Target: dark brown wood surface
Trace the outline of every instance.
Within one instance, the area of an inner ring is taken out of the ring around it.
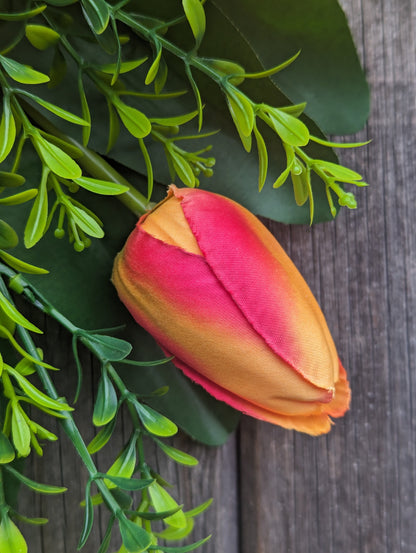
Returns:
[[[335,222],[314,227],[289,228],[274,223],[269,226],[289,252],[316,295],[326,315],[351,382],[353,396],[351,409],[345,418],[337,422],[329,436],[314,438],[288,431],[246,418],[224,447],[214,449],[195,444],[181,435],[175,442],[201,460],[198,468],[181,469],[158,456],[155,460],[168,480],[177,483],[177,495],[189,507],[214,496],[215,504],[197,524],[196,538],[213,532],[213,537],[200,553],[416,553],[416,364],[415,360],[416,308],[416,203],[416,0],[342,0],[372,89],[372,109],[368,127],[355,138],[373,140],[367,148],[341,152],[342,161],[364,174],[372,186],[357,191],[359,208],[354,211],[343,210]],[[63,435],[56,446],[46,447],[44,458],[36,461],[31,470],[38,480],[64,484],[71,489],[66,495],[50,498],[27,496],[21,510],[51,517],[51,523],[43,529],[25,529],[32,553],[75,553],[81,525],[80,501],[85,478],[68,441]],[[89,439],[92,403],[90,397],[94,373],[79,405],[77,419]],[[68,340],[53,324],[51,344],[58,343],[52,362],[61,366],[70,356]],[[84,552],[96,553],[105,522],[100,517]],[[124,428],[120,428],[119,439],[122,444]],[[105,457],[99,460],[106,467]]]

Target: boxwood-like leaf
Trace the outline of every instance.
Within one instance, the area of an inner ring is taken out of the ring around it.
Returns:
[[[4,69],[11,78],[16,81],[23,84],[39,84],[47,82],[50,80],[48,76],[26,65],[24,65],[10,58],[4,56],[0,56],[0,62]]]
[[[109,377],[104,370],[100,379],[98,387],[97,396],[95,402],[93,414],[93,422],[95,426],[103,426],[107,424],[116,416],[118,403],[117,395],[114,387]]]
[[[153,434],[163,437],[169,437],[175,435],[178,429],[175,423],[157,411],[146,405],[136,402],[135,405],[136,409],[141,420],[146,429]]]

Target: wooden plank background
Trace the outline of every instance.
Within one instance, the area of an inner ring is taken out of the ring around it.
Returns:
[[[343,210],[335,222],[314,227],[288,227],[269,223],[270,228],[285,246],[313,289],[326,315],[351,382],[353,393],[351,412],[325,437],[311,438],[246,418],[224,447],[213,449],[195,444],[181,435],[174,442],[200,459],[199,468],[181,469],[152,453],[164,477],[177,484],[177,495],[189,507],[214,496],[214,507],[197,523],[196,538],[213,532],[213,539],[200,551],[212,553],[416,553],[416,428],[414,400],[416,393],[415,341],[416,263],[415,249],[416,149],[416,61],[416,0],[342,0],[372,89],[372,113],[366,129],[355,138],[373,140],[367,148],[341,152],[343,162],[363,173],[372,187],[357,191],[359,206],[356,211]],[[31,495],[24,498],[23,511],[53,518],[46,528],[24,529],[33,553],[75,553],[81,525],[80,501],[85,477],[64,435],[56,446],[46,447],[45,457],[33,463],[32,475],[42,481],[67,484],[72,490],[63,496],[46,499]],[[71,357],[67,337],[51,323],[51,344],[60,343],[51,362],[61,366]],[[92,406],[87,391],[78,407],[78,420],[88,436]],[[96,553],[105,524],[100,516],[84,552]],[[126,429],[120,428],[120,445]],[[92,368],[90,390],[95,375]],[[63,390],[71,385],[62,381]]]

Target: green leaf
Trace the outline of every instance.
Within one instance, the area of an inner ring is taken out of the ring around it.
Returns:
[[[168,146],[167,149],[174,169],[176,173],[180,179],[185,185],[190,187],[194,187],[196,183],[195,176],[193,172],[190,164],[183,156],[176,152],[173,148]]]
[[[34,491],[38,493],[50,495],[59,494],[68,491],[66,487],[43,484],[37,482],[29,478],[23,474],[12,467],[7,465],[6,470],[10,473],[23,484]]]
[[[110,15],[110,11],[109,6],[105,0],[81,0],[82,9],[87,22],[93,31],[98,35],[104,32],[109,22]]]
[[[43,12],[46,8],[46,3],[33,9],[20,12],[0,13],[0,20],[9,21],[19,21],[29,19]]]
[[[49,27],[41,25],[30,24],[26,25],[25,32],[27,38],[32,45],[39,50],[45,50],[50,47],[56,45],[60,39],[60,35],[55,31]]]
[[[31,68],[30,66],[24,65],[10,58],[4,56],[0,56],[0,62],[4,69],[11,78],[16,81],[23,84],[39,84],[47,82],[50,80],[48,76]]]
[[[185,14],[190,26],[195,39],[197,49],[200,45],[203,37],[205,33],[206,23],[204,8],[199,0],[182,0],[182,3]]]
[[[290,146],[305,146],[309,141],[309,131],[304,123],[290,114],[277,109],[267,110],[269,116],[274,128],[283,141]]]
[[[322,160],[314,160],[313,167],[317,167],[322,170],[327,174],[335,178],[336,180],[347,183],[356,183],[354,182],[362,180],[362,176],[358,173],[350,169],[340,165],[326,161]]]
[[[83,343],[98,355],[101,360],[110,361],[120,361],[128,356],[132,350],[132,347],[130,343],[124,340],[110,336],[98,334],[85,333],[81,339]]]
[[[108,474],[103,474],[100,476],[109,481],[117,487],[127,491],[137,491],[142,490],[148,488],[152,484],[154,480],[152,479],[125,478],[117,476],[113,476]]]
[[[168,117],[160,118],[151,118],[150,121],[155,124],[169,127],[172,126],[179,126],[184,124],[190,121],[195,118],[198,114],[197,110],[188,113],[183,115]]]
[[[240,135],[246,137],[250,136],[252,132],[255,118],[253,108],[251,103],[245,95],[234,89],[228,88],[226,91],[226,96],[230,112],[233,120]]]
[[[22,185],[26,181],[25,177],[19,174],[10,172],[0,171],[0,187],[17,187]]]
[[[207,509],[209,508],[213,501],[213,499],[211,498],[198,506],[188,511],[184,514],[188,517],[195,517],[201,514]]]
[[[77,549],[81,549],[85,544],[91,532],[93,524],[94,518],[94,511],[93,504],[90,492],[91,480],[88,480],[85,490],[85,502],[84,521]]]
[[[109,118],[108,140],[107,142],[106,153],[110,152],[113,148],[116,143],[120,133],[120,128],[119,119],[115,110],[111,102],[107,98],[107,103]]]
[[[24,236],[24,242],[26,247],[29,248],[33,247],[42,237],[46,228],[48,213],[48,206],[47,183],[49,172],[49,168],[43,167],[42,177],[37,196],[34,202],[26,224]]]
[[[9,440],[4,433],[0,431],[0,464],[6,464],[12,462],[15,457],[15,451],[12,445]]]
[[[14,446],[20,456],[25,457],[30,454],[30,448],[31,432],[21,407],[19,403],[16,401],[12,403],[11,431],[12,438]]]
[[[152,83],[156,77],[158,72],[162,54],[162,49],[158,42],[158,49],[157,54],[152,64],[147,73],[145,80],[145,84],[148,85]]]
[[[361,129],[369,113],[369,91],[351,35],[347,20],[338,2],[331,0],[324,0],[312,3],[308,0],[280,0],[276,2],[259,2],[255,0],[213,0],[212,4],[221,12],[221,18],[228,18],[233,29],[227,37],[227,55],[238,60],[246,67],[254,70],[272,66],[281,59],[287,59],[300,49],[301,53],[295,63],[272,77],[273,82],[295,103],[306,101],[307,105],[306,112],[326,133],[339,135],[353,133]],[[237,34],[248,43],[257,58],[249,66],[244,59]],[[216,18],[213,22],[212,11],[206,7],[207,15],[215,31],[218,37],[219,26]],[[212,46],[212,36],[204,38],[204,47]],[[322,71],[322,60],[325,60],[325,72]]]
[[[135,69],[143,64],[147,59],[147,56],[139,59],[131,60],[120,63],[119,72],[120,74],[124,74],[129,72]],[[108,74],[113,75],[117,69],[117,63],[106,64],[97,66],[93,66],[95,70]]]
[[[147,550],[152,542],[152,536],[142,528],[127,518],[123,515],[118,518],[119,526],[123,545],[129,553],[140,553]]]
[[[265,183],[267,175],[268,165],[268,154],[266,145],[264,140],[261,134],[258,130],[256,125],[254,125],[254,133],[256,140],[258,153],[259,165],[259,171],[258,188],[260,192],[261,192]]]
[[[127,478],[131,478],[135,470],[136,466],[136,439],[132,438],[126,448],[120,453],[120,454],[112,465],[107,472],[107,475],[112,476]],[[106,485],[110,488],[115,486],[107,479],[105,479]]]
[[[88,450],[90,454],[94,454],[103,448],[107,444],[111,437],[114,431],[116,422],[116,418],[113,418],[108,424],[101,429],[88,445]]]
[[[149,432],[157,436],[166,437],[172,436],[176,434],[178,430],[177,426],[170,420],[150,407],[136,401],[134,404],[142,423]]]
[[[118,183],[85,177],[81,177],[73,180],[74,182],[80,186],[94,193],[104,195],[116,195],[124,193],[130,189],[126,186]]]
[[[13,147],[15,141],[16,135],[16,126],[13,114],[10,105],[10,99],[9,95],[5,94],[3,100],[3,111],[0,126],[0,163],[5,160],[8,155]]]
[[[103,372],[99,382],[96,400],[95,401],[93,415],[93,424],[96,426],[104,426],[114,419],[117,413],[118,405],[118,398],[114,387],[105,370]]]
[[[148,550],[159,550],[166,553],[187,553],[196,549],[200,547],[209,540],[211,536],[205,538],[191,544],[184,546],[170,547],[172,546],[150,546]]]
[[[151,123],[144,113],[124,103],[119,99],[114,102],[114,106],[127,130],[136,138],[143,138],[151,132]]]
[[[65,58],[62,53],[59,47],[56,47],[55,49],[53,58],[49,74],[50,80],[48,84],[48,88],[53,88],[57,86],[62,82],[65,77],[67,70],[67,66]]]
[[[38,193],[38,189],[29,189],[19,193],[3,198],[0,198],[0,204],[5,205],[18,205],[26,202],[36,197]]]
[[[0,219],[0,248],[3,249],[11,248],[15,247],[18,243],[18,236],[14,229],[10,225],[4,221]]]
[[[0,526],[0,551],[3,553],[27,553],[28,550],[26,542],[23,536],[17,526],[12,522],[7,514],[3,514],[1,519]]]
[[[17,90],[18,93],[26,96],[52,113],[60,118],[65,120],[71,123],[83,126],[87,126],[91,123],[62,108],[41,98],[38,96],[22,90]]]
[[[164,443],[158,440],[157,442],[159,447],[161,448],[164,453],[176,462],[183,465],[190,466],[195,466],[198,464],[198,460],[194,457],[178,449]]]
[[[58,401],[48,396],[42,392],[32,384],[23,376],[19,372],[12,368],[8,368],[8,372],[14,377],[25,394],[33,400],[38,405],[51,410],[64,411],[71,411],[74,409],[67,404],[63,402]]]
[[[104,235],[104,231],[95,219],[91,215],[81,208],[71,204],[70,209],[70,215],[73,219],[77,226],[82,230],[88,235],[97,238],[102,238]]]
[[[218,73],[225,76],[229,76],[228,81],[235,86],[239,86],[244,80],[245,76],[245,72],[244,68],[240,64],[230,60],[221,59],[217,58],[204,58],[204,62],[210,66]]]
[[[156,482],[153,482],[148,488],[148,492],[154,509],[156,512],[163,511],[167,511],[178,508],[178,504],[166,490]],[[178,510],[176,513],[165,518],[164,522],[176,528],[182,528],[186,526],[186,518],[182,510]]]
[[[0,306],[6,315],[12,320],[18,324],[29,330],[33,332],[42,333],[42,331],[35,326],[26,319],[16,308],[13,304],[9,302],[4,295],[0,291]]]
[[[32,138],[34,145],[43,161],[53,173],[63,178],[70,179],[79,178],[82,174],[81,168],[79,166],[73,159],[60,148],[45,139],[39,134],[35,134]]]

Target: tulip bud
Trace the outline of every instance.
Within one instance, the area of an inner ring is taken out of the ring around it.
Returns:
[[[301,275],[275,239],[256,217],[240,205],[225,197],[198,189],[179,189],[172,185],[165,200],[141,218],[115,261],[112,279],[120,297],[137,322],[152,334],[165,352],[184,373],[218,399],[249,415],[288,428],[316,435],[330,431],[331,417],[341,417],[348,408],[350,393],[345,371],[340,362],[324,317],[314,297]]]

